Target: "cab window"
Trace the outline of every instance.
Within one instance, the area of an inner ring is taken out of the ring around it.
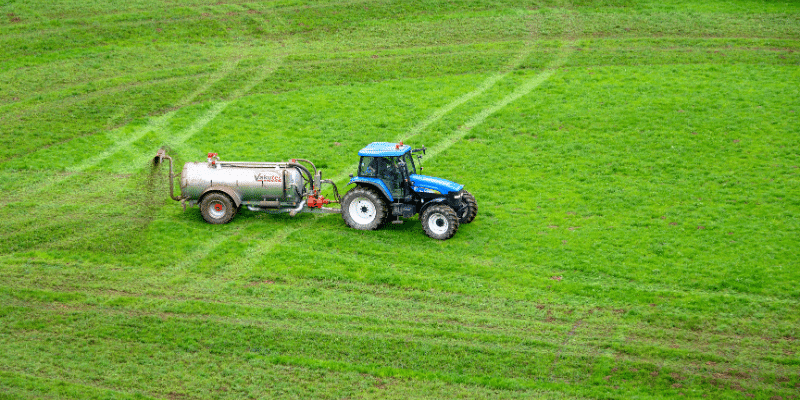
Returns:
[[[359,167],[359,171],[358,175],[362,177],[369,177],[374,178],[378,176],[378,164],[375,157],[368,157],[364,156],[366,157],[361,157],[361,161]]]
[[[416,174],[416,170],[415,165],[413,158],[413,155],[409,152],[410,153],[406,153],[403,157],[403,161],[406,163],[406,167],[409,175],[414,174]]]

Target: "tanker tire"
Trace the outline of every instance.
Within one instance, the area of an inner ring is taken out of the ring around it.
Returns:
[[[459,216],[459,220],[460,224],[467,224],[473,221],[477,215],[478,207],[477,202],[474,196],[469,193],[468,191],[464,191],[462,198],[462,206],[461,215]]]
[[[439,240],[446,240],[450,238],[457,232],[459,225],[459,219],[455,211],[447,205],[440,204],[428,207],[423,213],[420,219],[425,233],[431,238]]]
[[[381,196],[373,190],[365,187],[356,187],[348,192],[343,198],[341,204],[342,216],[345,222],[349,227],[360,230],[374,230],[379,228],[387,221],[387,207]]]
[[[237,209],[230,197],[222,193],[217,192],[213,192],[204,196],[200,204],[201,213],[206,222],[213,224],[226,224],[235,216]]]

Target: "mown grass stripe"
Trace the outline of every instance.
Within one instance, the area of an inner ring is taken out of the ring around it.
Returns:
[[[452,316],[444,316],[428,313],[417,313],[387,319],[377,314],[365,315],[350,312],[330,313],[312,311],[285,303],[270,303],[264,306],[211,302],[192,299],[179,299],[132,293],[113,295],[107,293],[61,292],[31,289],[21,289],[12,293],[8,288],[0,288],[0,292],[10,306],[28,307],[32,305],[46,313],[62,311],[89,313],[94,312],[132,317],[145,315],[154,316],[165,314],[184,320],[211,321],[230,325],[285,329],[291,326],[304,330],[316,330],[330,334],[424,340],[434,343],[454,344],[492,348],[502,345],[524,351],[532,351],[540,347],[542,352],[556,350],[567,326],[560,321],[533,320],[526,326],[507,326],[488,329],[473,321],[462,323],[451,321]],[[529,336],[532,330],[537,333],[536,339]]]
[[[620,360],[624,359],[629,360],[637,365],[642,365],[654,362],[650,357],[655,356],[678,360],[675,362],[671,362],[660,363],[662,367],[668,367],[671,369],[679,369],[685,354],[680,351],[674,351],[662,347],[658,348],[638,348],[631,353],[631,348],[625,349],[614,347],[617,351],[621,351],[616,358]],[[32,293],[28,293],[34,298],[30,298],[24,293],[17,293],[27,299],[40,298],[47,301],[52,301],[59,302],[64,301],[71,302],[76,300],[85,304],[90,305],[90,309],[101,311],[106,306],[97,307],[98,303],[105,303],[99,298],[91,298],[82,296],[78,293],[72,294],[66,293],[62,295],[50,294],[42,292],[40,294]],[[587,337],[591,344],[588,346],[579,342],[569,346],[572,350],[562,352],[562,355],[568,355],[574,357],[580,357],[587,349],[597,345],[593,343],[605,343],[605,340],[598,341],[598,338]],[[219,319],[217,323],[231,324],[239,326],[251,326],[254,324],[261,325],[256,321],[241,320],[238,316],[233,319],[227,318]],[[361,337],[367,332],[371,332],[371,330],[363,331],[359,329],[354,330],[350,329],[341,332],[325,329],[326,334],[344,335],[348,336],[358,331],[357,337]],[[146,309],[157,312],[159,308],[163,312],[167,312],[171,315],[179,309],[172,308],[171,306],[165,309],[158,307],[154,311],[152,306],[142,305]],[[191,324],[191,320],[202,321],[196,323],[206,324],[214,321],[205,317],[199,317],[188,317],[187,323]],[[131,310],[134,313],[128,317],[135,318],[140,318],[147,315],[156,316],[150,312],[141,313],[141,311]],[[107,316],[116,315],[120,316],[127,315],[127,312],[122,312],[106,310],[101,313]],[[117,303],[111,300],[114,308],[131,306],[135,303],[125,302]],[[713,361],[718,362],[723,360],[716,358],[705,358],[701,357],[696,359],[702,361]],[[293,329],[279,322],[275,327],[282,329]],[[32,316],[36,313],[28,313],[28,320],[32,322],[38,320]],[[51,310],[55,312],[62,312],[66,310],[62,307],[58,307]],[[88,310],[83,310],[80,312],[89,312],[95,315],[99,316],[102,314],[94,313]],[[588,327],[586,331],[596,331],[596,327]],[[401,338],[410,333],[396,332],[402,336]],[[178,330],[189,334],[185,327]],[[222,332],[226,330],[214,329],[218,332]],[[604,349],[601,344],[598,350]],[[190,309],[194,309],[195,306],[190,305]],[[237,313],[235,312],[226,314],[233,315]],[[385,338],[389,336],[383,335],[379,336]],[[602,352],[597,350],[596,355]],[[17,292],[12,292],[4,291],[12,294]],[[527,351],[533,350],[528,347]],[[505,345],[504,349],[509,349]],[[328,321],[333,323],[333,320]],[[94,324],[99,326],[100,324]],[[480,340],[484,339],[476,338]]]
[[[57,398],[90,399],[130,399],[134,400],[157,399],[140,393],[130,393],[123,391],[61,379],[34,375],[0,368],[0,397],[7,393],[26,397],[47,398],[53,396]]]
[[[378,336],[365,336],[356,330],[346,334],[316,329],[301,329],[299,334],[296,328],[277,325],[271,328],[250,325],[232,324],[197,318],[185,319],[162,315],[156,316],[137,314],[121,319],[110,319],[118,316],[111,312],[98,313],[89,312],[76,314],[71,313],[69,318],[77,323],[65,325],[66,320],[60,317],[54,327],[57,331],[36,329],[38,321],[34,319],[19,327],[30,331],[21,335],[29,341],[55,340],[67,334],[102,342],[108,340],[161,346],[168,352],[184,353],[205,352],[246,360],[252,355],[263,356],[277,360],[301,360],[298,366],[323,368],[346,373],[348,368],[368,368],[362,372],[383,376],[421,377],[426,380],[438,381],[438,371],[453,371],[447,375],[462,382],[499,389],[507,388],[507,384],[532,384],[547,383],[535,373],[545,367],[548,351],[528,348],[512,353],[510,348],[467,345],[448,341]],[[327,363],[338,355],[351,360],[356,354],[341,353],[342,348],[356,345],[365,363],[338,361],[334,364]],[[503,369],[508,377],[500,380],[486,379],[489,364]],[[477,356],[476,365],[465,364],[461,358],[467,355]],[[574,362],[567,367],[578,374],[582,367]],[[514,359],[497,364],[492,362],[505,355]],[[203,338],[203,332],[214,331],[216,337],[209,339]],[[381,356],[385,350],[394,353],[395,357],[387,359]],[[303,365],[305,360],[313,365]],[[581,359],[580,352],[574,358]]]
[[[477,326],[468,329],[460,324],[419,322],[419,318],[385,321],[359,315],[316,314],[301,310],[292,311],[268,306],[264,309],[249,305],[208,303],[189,299],[183,300],[135,295],[113,296],[103,293],[90,296],[81,293],[34,290],[11,291],[5,287],[0,293],[22,300],[40,302],[42,312],[57,312],[64,311],[88,313],[95,311],[110,315],[134,317],[162,315],[166,313],[172,318],[190,321],[214,322],[222,325],[251,326],[274,329],[316,330],[320,333],[343,336],[404,339],[449,345],[456,344],[491,350],[500,344],[506,349],[528,352],[540,347],[545,351],[559,349],[553,363],[565,356],[580,357],[589,348],[596,359],[605,349],[597,344],[607,342],[608,333],[595,320],[587,326],[580,319],[565,336],[575,342],[567,345],[567,339],[560,346],[564,332],[550,338],[551,342],[543,341],[541,328],[549,328],[554,322],[532,326],[500,329],[492,334],[481,334]],[[713,369],[723,370],[738,357],[747,357],[746,351],[732,356],[718,355],[711,349],[703,347],[683,348],[690,345],[679,340],[682,349],[672,349],[658,343],[645,343],[640,340],[625,343],[612,340],[612,347],[617,353],[616,358],[634,363],[653,363],[653,356],[664,359],[691,360],[702,362],[727,363]],[[786,370],[784,366],[797,365],[793,360],[778,356],[762,360],[770,362],[776,372]],[[619,329],[628,329],[631,325],[622,321],[614,325]],[[535,331],[539,340],[531,340],[528,336],[530,331]],[[318,321],[325,321],[325,329],[315,329]],[[575,335],[577,325],[584,326],[583,333]],[[673,362],[662,365],[678,368]],[[13,301],[5,304],[13,305],[18,303]],[[763,356],[763,349],[757,353]],[[54,303],[64,304],[57,307]]]

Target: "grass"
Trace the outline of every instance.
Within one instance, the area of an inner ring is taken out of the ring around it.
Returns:
[[[737,398],[797,399],[800,338],[799,188],[800,11],[794,2],[721,1],[641,2],[600,1],[486,2],[370,1],[186,2],[64,2],[0,4],[0,186],[0,366],[0,398],[421,398]],[[342,186],[354,168],[357,150],[371,141],[400,141],[429,147],[424,172],[461,182],[479,199],[479,217],[445,243],[427,239],[416,218],[372,232],[352,231],[336,216],[258,214],[244,210],[227,226],[205,225],[196,208],[184,211],[167,197],[166,172],[148,164],[158,147],[169,146],[181,165],[214,150],[227,160],[311,159]]]

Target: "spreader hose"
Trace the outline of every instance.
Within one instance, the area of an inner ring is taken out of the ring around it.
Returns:
[[[303,162],[307,163],[311,165],[314,171],[314,175],[316,175],[317,171],[317,169],[314,163],[306,159],[301,159],[297,158],[299,159],[293,159],[294,161],[299,162]]]
[[[331,184],[333,188],[334,196],[336,199],[336,203],[341,203],[341,199],[336,185],[332,180],[326,179],[325,180],[321,180],[321,183],[327,183]]]

